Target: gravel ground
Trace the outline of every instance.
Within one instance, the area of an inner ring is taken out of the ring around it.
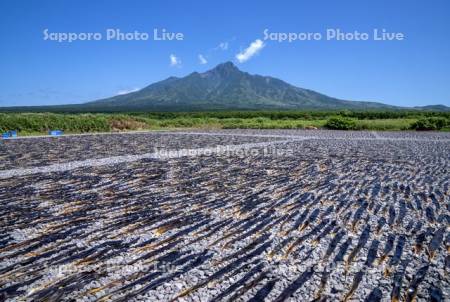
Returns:
[[[450,155],[450,135],[438,133],[394,133],[307,131],[220,131],[221,136],[185,134],[164,136],[167,148],[200,148],[218,145],[244,145],[229,152],[158,158],[137,158],[132,161],[90,165],[0,179],[0,299],[12,301],[257,301],[448,301],[450,297],[450,237],[449,233]],[[84,137],[92,150],[101,150],[106,138]],[[137,134],[127,137],[136,146],[146,140]],[[45,166],[47,158],[33,158],[33,166]],[[71,139],[76,144],[80,139],[66,137],[61,150],[69,148]],[[36,144],[27,145],[40,155],[36,138]],[[105,153],[91,151],[90,155],[99,156]],[[20,146],[25,153],[28,146]]]
[[[101,158],[114,156],[135,155],[154,152],[158,150],[175,150],[183,148],[202,148],[223,145],[234,145],[238,144],[262,142],[277,140],[277,137],[264,137],[225,135],[226,136],[210,135],[204,136],[168,132],[146,132],[142,133],[124,133],[97,135],[77,135],[54,137],[44,137],[0,140],[0,170],[14,169],[20,167],[35,167],[80,160]]]

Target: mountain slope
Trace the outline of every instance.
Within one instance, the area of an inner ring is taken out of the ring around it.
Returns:
[[[450,107],[440,104],[436,105],[432,105],[422,106],[417,106],[413,108],[416,109],[426,111],[438,111],[443,112],[450,111]]]
[[[172,77],[150,85],[138,91],[95,101],[84,104],[84,106],[95,108],[101,107],[108,108],[126,108],[132,110],[136,109],[159,110],[204,110],[227,109],[347,109],[394,109],[398,107],[372,102],[366,102],[346,101],[330,97],[311,90],[296,87],[276,78],[251,74],[241,71],[230,61],[217,66],[213,69],[203,73],[194,72],[183,78]]]

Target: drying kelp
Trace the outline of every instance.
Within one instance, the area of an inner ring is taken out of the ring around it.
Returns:
[[[255,147],[254,152],[241,155],[214,154],[168,158],[150,158],[120,163],[77,167],[54,172],[1,178],[0,185],[0,300],[58,301],[62,300],[107,301],[195,301],[199,300],[216,301],[385,301],[448,301],[448,279],[450,235],[448,229],[450,204],[449,141],[435,136],[430,142],[419,134],[389,134],[390,140],[370,140],[370,134],[330,132],[290,132],[290,141],[286,142],[286,132],[271,131],[262,136],[253,131],[241,136],[237,133],[199,135],[189,134],[117,134],[106,136],[67,137],[55,139],[30,139],[34,144],[27,145],[22,141],[8,141],[9,147],[1,149],[4,169],[52,164],[65,161],[127,154],[126,147],[130,153],[152,152],[152,147],[186,149],[285,140],[278,148],[291,151],[279,155],[257,153],[264,147]],[[9,157],[13,147],[18,155]]]

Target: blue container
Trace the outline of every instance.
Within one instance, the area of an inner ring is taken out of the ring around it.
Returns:
[[[3,133],[2,134],[2,138],[5,139],[9,138],[10,136],[11,135],[7,132]]]

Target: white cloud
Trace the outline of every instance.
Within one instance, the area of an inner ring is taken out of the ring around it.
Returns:
[[[170,66],[177,66],[181,65],[181,61],[180,58],[179,58],[173,54],[171,54],[170,57]]]
[[[121,95],[133,92],[137,92],[136,91],[140,90],[140,88],[130,88],[132,89],[127,89],[119,90],[117,93],[117,95]]]
[[[203,65],[208,63],[208,62],[205,57],[201,54],[199,54],[198,57],[200,64],[201,64]]]
[[[227,50],[229,45],[229,43],[227,42],[222,42],[218,45],[218,49],[219,48],[222,50]]]
[[[265,45],[262,40],[258,39],[256,40],[250,44],[250,46],[236,55],[236,59],[241,63],[242,63],[248,60],[255,55],[261,51],[261,50]]]

